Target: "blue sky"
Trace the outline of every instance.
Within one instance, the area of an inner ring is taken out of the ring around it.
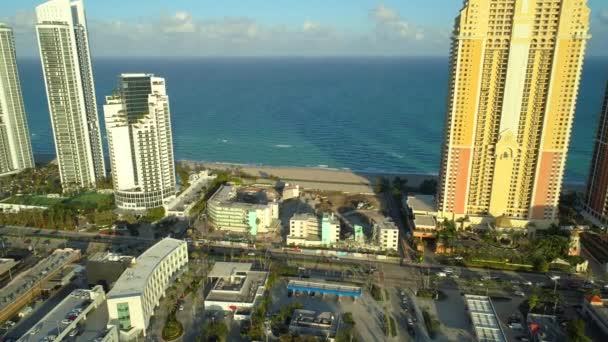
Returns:
[[[141,55],[149,56],[262,55],[447,55],[449,51],[449,36],[454,19],[462,5],[462,0],[205,0],[85,0],[91,45],[94,54],[100,56]],[[17,39],[18,55],[34,57],[37,53],[33,31],[34,9],[43,0],[2,0],[1,20],[14,27]],[[590,55],[608,55],[608,0],[587,0],[592,12],[592,38],[588,50]]]

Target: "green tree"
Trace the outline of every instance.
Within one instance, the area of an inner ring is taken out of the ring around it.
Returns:
[[[382,176],[378,176],[375,180],[374,184],[373,189],[376,194],[379,194],[384,192],[388,189],[389,185],[389,183],[388,179]]]
[[[221,322],[211,322],[206,324],[206,325],[203,329],[203,335],[202,337],[203,341],[226,341],[228,334],[229,330],[225,323]]]
[[[528,302],[529,312],[531,312],[538,306],[539,302],[539,297],[537,294],[533,294],[529,296]]]
[[[165,214],[165,208],[161,206],[162,207],[157,207],[149,209],[148,210],[145,215],[144,220],[148,222],[154,222],[164,218]]]
[[[569,341],[574,342],[589,342],[592,340],[586,336],[585,331],[585,322],[580,319],[575,319],[568,322],[566,328],[567,333]]]
[[[430,195],[435,195],[437,192],[437,181],[433,179],[427,179],[422,181],[419,187],[419,192],[423,194]]]
[[[182,189],[185,189],[190,186],[189,181],[190,172],[191,172],[190,168],[186,165],[182,163],[177,163],[175,168],[176,170],[177,175],[179,179],[179,182],[182,187]]]

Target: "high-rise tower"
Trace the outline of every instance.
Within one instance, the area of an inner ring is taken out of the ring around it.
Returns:
[[[588,177],[585,204],[588,212],[603,223],[608,224],[608,85],[607,83],[603,106],[600,115],[597,131],[594,150],[591,163]]]
[[[37,23],[36,28],[52,125],[61,181],[64,191],[93,187],[99,179],[105,177],[105,169],[99,125],[84,8],[81,0],[50,0],[36,8]]]
[[[456,21],[452,49],[450,88],[438,196],[438,211],[448,218],[469,217],[473,223],[487,217],[508,216],[515,225],[524,226],[531,220],[543,226],[555,220],[568,148],[585,49],[588,37],[589,10],[585,0],[467,0]]]
[[[0,175],[11,172],[33,167],[34,163],[27,121],[25,113],[16,61],[15,44],[12,29],[0,22]]]
[[[110,157],[112,176],[117,207],[125,209],[140,210],[161,206],[175,195],[175,187],[176,183],[169,102],[164,79],[150,74],[121,74],[119,89],[115,94],[106,97],[104,110]]]

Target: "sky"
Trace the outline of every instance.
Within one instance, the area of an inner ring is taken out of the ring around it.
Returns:
[[[93,55],[98,56],[353,56],[447,56],[449,52],[449,39],[454,20],[463,4],[462,0],[209,0],[85,0],[90,42]],[[34,8],[44,0],[1,0],[0,19],[14,28],[17,44],[17,54],[22,57],[38,55],[34,31],[35,18]],[[588,46],[588,55],[608,56],[608,0],[587,0],[592,11],[591,28],[592,37]]]

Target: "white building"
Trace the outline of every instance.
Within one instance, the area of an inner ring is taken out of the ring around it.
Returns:
[[[50,0],[36,7],[37,24],[36,29],[42,64],[48,103],[55,143],[56,152],[63,191],[69,191],[84,188],[95,187],[97,181],[105,176],[105,171],[95,94],[84,8],[81,0]]]
[[[290,220],[290,230],[289,237],[294,238],[305,238],[313,237],[319,240],[320,232],[320,227],[319,218],[314,214],[308,213],[303,214],[295,214]]]
[[[284,185],[282,193],[282,199],[285,200],[293,198],[298,198],[300,194],[300,186],[296,184],[290,184],[288,183]]]
[[[12,29],[0,22],[0,175],[34,167],[34,163],[28,127],[25,112],[16,61],[15,44],[14,37]]]
[[[382,221],[377,223],[374,228],[376,231],[377,240],[380,247],[385,250],[390,250],[397,251],[399,242],[399,229],[393,221],[386,219]]]
[[[278,221],[279,215],[279,207],[276,201],[269,202],[265,204],[260,204],[238,201],[237,196],[237,186],[231,184],[227,184],[220,187],[212,196],[207,203],[209,217],[217,229],[241,233],[249,232],[252,235],[269,232],[271,227],[275,226]]]
[[[121,340],[130,340],[141,334],[145,335],[151,317],[165,291],[181,273],[188,263],[187,242],[170,238],[165,238],[154,245],[137,258],[133,266],[124,271],[107,296],[109,323],[118,327]]]
[[[263,295],[268,277],[268,272],[252,270],[253,263],[240,263],[216,262],[212,270],[208,275],[209,280],[213,283],[213,287],[205,300],[205,309],[212,311],[230,311],[235,313],[235,319],[244,319],[249,318],[255,306]]]
[[[338,218],[333,214],[325,214],[320,218],[314,214],[308,213],[304,214],[296,214],[290,219],[289,234],[287,237],[287,245],[292,245],[309,247],[318,246],[331,246],[336,244],[340,239],[341,226]]]
[[[175,186],[176,182],[169,101],[166,91],[164,79],[150,74],[122,74],[118,91],[113,95],[107,96],[104,110],[112,176],[117,206],[122,209],[141,210],[162,206],[175,197]]]

